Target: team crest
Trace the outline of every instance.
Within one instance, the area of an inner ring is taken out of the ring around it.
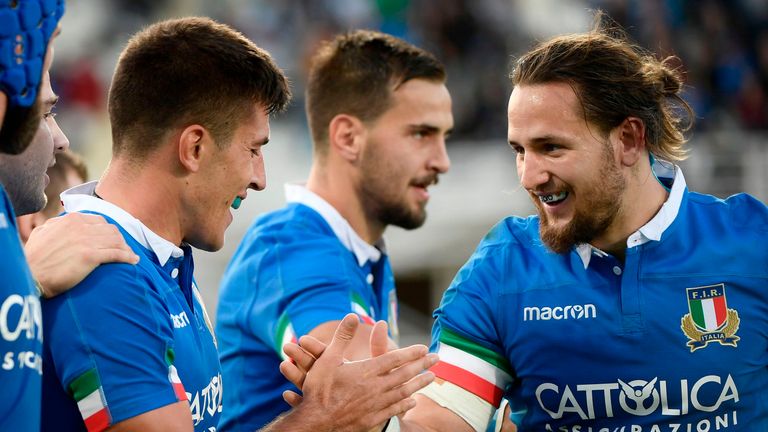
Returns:
[[[735,335],[738,330],[740,321],[736,309],[727,309],[727,304],[724,284],[720,284],[686,289],[689,313],[684,315],[681,321],[681,329],[689,339],[687,345],[693,353],[697,349],[706,347],[710,342],[717,342],[721,344],[736,347],[740,338]]]

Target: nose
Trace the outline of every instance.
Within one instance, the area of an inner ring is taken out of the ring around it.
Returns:
[[[442,137],[436,148],[435,152],[429,162],[429,169],[434,171],[440,174],[444,173],[448,171],[450,167],[450,159],[448,155],[444,136]]]
[[[253,159],[252,166],[252,173],[249,188],[258,191],[264,190],[266,187],[266,176],[263,158],[262,157],[258,157]]]
[[[61,129],[55,119],[56,118],[50,117],[51,126],[51,132],[53,136],[54,146],[54,151],[57,153],[66,151],[70,147],[70,143],[67,137]]]
[[[517,168],[520,181],[522,187],[527,190],[534,190],[545,184],[549,181],[549,174],[541,157],[532,152],[529,152],[524,154],[518,154],[517,159]]]

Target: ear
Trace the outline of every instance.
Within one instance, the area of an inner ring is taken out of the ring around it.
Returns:
[[[180,164],[187,170],[191,172],[196,172],[200,169],[202,157],[208,145],[214,144],[209,132],[203,126],[195,124],[188,126],[182,130],[177,139],[178,149],[178,156]]]
[[[617,146],[619,160],[624,166],[631,167],[635,165],[645,154],[646,147],[645,126],[643,121],[636,117],[627,117],[621,124],[614,129],[615,139]]]
[[[344,159],[353,162],[358,159],[366,138],[367,129],[360,119],[354,116],[343,114],[337,114],[331,121],[329,125],[329,147],[331,151],[339,155]]]

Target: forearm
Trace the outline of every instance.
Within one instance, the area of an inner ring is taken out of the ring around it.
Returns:
[[[333,426],[329,418],[324,413],[303,404],[282,415],[266,426],[257,432],[329,432],[333,430]]]
[[[413,419],[404,419],[404,415],[398,418],[399,432],[440,432],[440,430],[422,424],[418,421]],[[391,427],[389,427],[382,432],[391,432],[398,429]]]
[[[439,432],[443,431],[466,432],[470,432],[474,430],[471,426],[458,415],[452,411],[438,404],[428,397],[421,394],[415,394],[416,406],[407,412],[399,418],[400,431],[405,432]]]

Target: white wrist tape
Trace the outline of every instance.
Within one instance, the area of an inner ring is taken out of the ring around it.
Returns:
[[[400,432],[400,427],[399,420],[397,416],[392,416],[394,417],[391,417],[386,426],[382,432]]]

